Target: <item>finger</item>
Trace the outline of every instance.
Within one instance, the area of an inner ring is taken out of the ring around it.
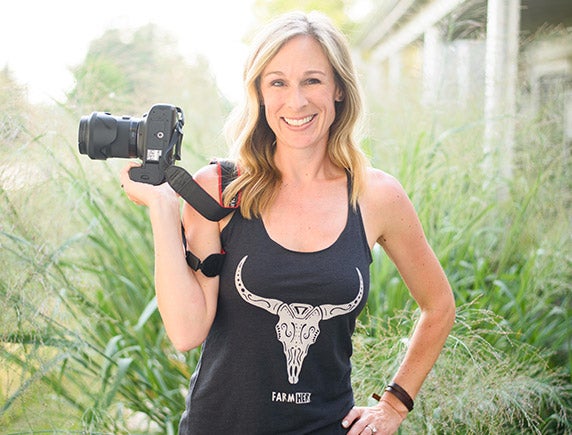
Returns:
[[[357,420],[348,432],[347,435],[374,435],[372,434],[378,435],[378,430],[373,423],[369,423],[369,424],[365,421]]]
[[[362,433],[372,434],[372,435],[377,433],[378,431],[378,430],[374,424],[371,423],[366,425],[363,432]]]
[[[133,161],[129,161],[121,170],[119,175],[120,181],[122,187],[126,185],[129,181],[130,180],[129,173],[130,169],[134,167],[138,167],[142,165],[141,164],[137,162]]]
[[[353,407],[343,420],[342,423],[342,427],[346,428],[346,429],[350,427],[354,422],[357,418],[358,420],[361,414],[357,407]]]
[[[345,421],[350,421],[350,425],[351,429],[349,430],[347,435],[371,435],[377,432],[377,429],[374,424],[372,420],[372,415],[368,412],[369,410],[368,408],[358,407],[354,407],[352,410],[344,420]]]
[[[140,162],[134,161],[128,161],[124,166],[122,169],[122,172],[128,172],[131,168],[135,167],[139,167],[142,166]]]

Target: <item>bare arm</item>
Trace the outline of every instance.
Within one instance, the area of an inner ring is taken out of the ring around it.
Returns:
[[[384,230],[378,241],[395,264],[405,283],[419,306],[421,313],[420,317],[409,343],[408,350],[394,380],[414,397],[420,389],[422,384],[438,357],[454,322],[455,312],[455,305],[451,287],[439,262],[427,241],[416,213],[409,199],[397,181],[391,179],[386,190],[393,210],[390,217],[384,224]]]
[[[427,241],[420,222],[412,204],[402,187],[395,179],[378,171],[369,175],[373,181],[364,198],[364,220],[368,237],[378,242],[395,264],[405,283],[419,306],[421,314],[414,331],[410,338],[406,354],[393,380],[406,390],[412,398],[416,396],[439,355],[453,324],[455,316],[455,304],[452,291],[441,265]],[[356,408],[349,415],[350,419],[359,419],[361,429],[355,428],[349,434],[359,433],[368,424],[374,425],[383,433],[393,433],[407,414],[407,408],[391,393],[385,392],[379,405],[370,410]]]
[[[148,207],[153,233],[155,256],[155,283],[158,307],[168,335],[174,346],[181,351],[189,350],[200,345],[206,337],[215,315],[218,290],[218,278],[207,278],[200,272],[194,273],[187,264],[182,244],[180,202],[179,198],[167,183],[157,186],[132,182],[128,176],[128,169],[136,164],[130,163],[121,172],[121,181],[128,196],[134,202]],[[185,224],[191,249],[202,260],[211,253],[220,251],[220,246],[218,224],[211,222],[196,214],[189,212],[190,206],[185,205]],[[208,183],[211,179],[206,168],[203,173],[194,178],[199,182]]]

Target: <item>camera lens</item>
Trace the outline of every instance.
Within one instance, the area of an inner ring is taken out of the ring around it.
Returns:
[[[120,117],[112,116],[111,114],[102,112],[94,112],[89,116],[83,116],[80,121],[78,133],[78,146],[80,154],[86,154],[92,159],[105,160],[112,157],[127,158],[139,157],[137,139],[139,124],[142,122],[138,119],[126,116]]]
[[[82,116],[80,120],[78,135],[78,146],[80,154],[87,154],[87,144],[88,122],[88,116]]]

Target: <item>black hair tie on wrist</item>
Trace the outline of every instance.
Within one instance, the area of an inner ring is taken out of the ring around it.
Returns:
[[[396,382],[392,382],[386,387],[385,391],[386,391],[392,394],[404,404],[410,413],[414,407],[414,402],[410,395],[407,392],[407,391],[400,386]]]

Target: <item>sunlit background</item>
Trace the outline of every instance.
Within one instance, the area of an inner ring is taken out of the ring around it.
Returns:
[[[246,37],[255,24],[255,0],[213,0],[209,1],[177,0],[160,3],[149,0],[102,0],[88,3],[65,0],[33,0],[29,1],[12,1],[4,4],[0,16],[0,68],[8,66],[20,83],[28,88],[30,102],[45,102],[62,99],[73,85],[73,78],[69,69],[81,63],[87,52],[90,42],[102,36],[107,30],[116,28],[124,30],[127,39],[131,31],[149,23],[155,24],[173,36],[179,51],[185,59],[191,61],[199,54],[206,57],[222,91],[230,100],[235,101],[240,97],[241,72],[247,47]],[[350,11],[353,18],[363,17],[371,8],[371,0],[356,0]]]
[[[20,83],[28,87],[31,102],[44,102],[63,99],[65,91],[69,91],[73,85],[73,78],[69,69],[81,63],[87,52],[90,42],[102,36],[106,30],[117,28],[122,29],[128,39],[130,31],[152,22],[176,38],[178,51],[190,62],[198,54],[206,56],[222,91],[232,99],[236,99],[240,94],[241,70],[245,53],[245,35],[253,24],[252,0],[241,0],[189,1],[179,0],[164,2],[145,0],[100,0],[93,2],[80,2],[64,0],[13,1],[3,4],[0,16],[0,68],[8,66]]]

